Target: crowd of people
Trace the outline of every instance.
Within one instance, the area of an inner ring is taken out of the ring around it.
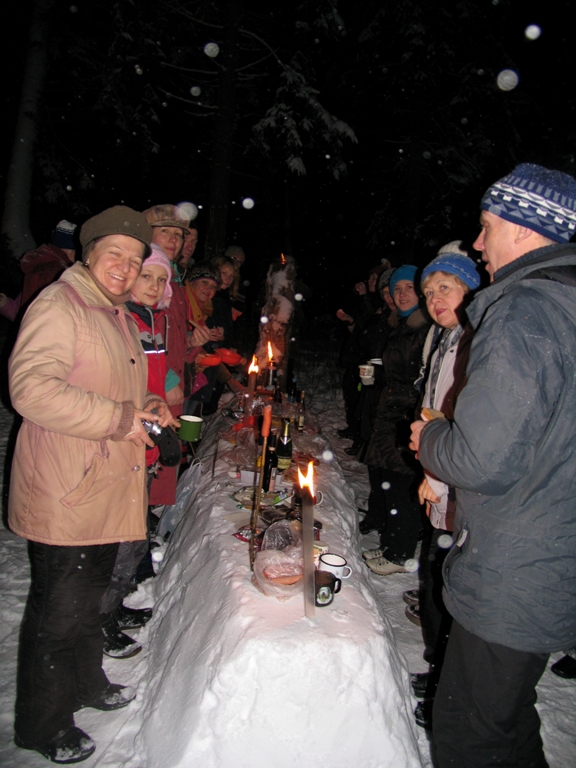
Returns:
[[[405,591],[406,615],[422,629],[428,672],[411,675],[412,690],[420,701],[415,711],[416,723],[431,730],[435,766],[457,768],[498,766],[547,767],[540,736],[535,689],[552,651],[566,652],[551,670],[563,677],[576,678],[576,516],[574,509],[576,426],[570,408],[576,394],[576,245],[570,243],[576,230],[576,182],[570,175],[524,163],[488,189],[481,202],[481,233],[472,246],[482,257],[476,261],[455,241],[445,245],[424,269],[384,260],[370,271],[367,281],[355,285],[355,305],[336,314],[350,331],[341,356],[347,426],[339,434],[354,441],[345,452],[368,465],[370,495],[359,532],[379,531],[380,548],[362,552],[367,567],[379,577],[418,570],[420,588]],[[489,284],[482,291],[480,262],[484,262]]]
[[[355,289],[355,306],[336,313],[349,334],[341,356],[347,427],[340,434],[353,440],[347,452],[367,464],[371,490],[360,532],[379,531],[380,547],[362,553],[368,569],[382,578],[418,569],[420,587],[404,593],[408,616],[422,626],[428,672],[412,676],[413,691],[422,700],[415,713],[418,724],[432,729],[435,764],[440,768],[547,767],[539,731],[535,689],[551,652],[567,652],[554,671],[566,677],[576,676],[576,516],[573,508],[576,471],[576,424],[569,414],[576,395],[576,246],[569,243],[576,230],[576,180],[565,174],[525,163],[489,188],[481,202],[481,232],[473,247],[480,253],[491,283],[482,290],[480,264],[452,240],[421,270],[398,259],[382,260]],[[60,221],[52,242],[22,260],[27,279],[20,298],[0,297],[0,311],[21,323],[9,365],[11,403],[23,418],[14,454],[9,501],[9,526],[28,541],[33,574],[20,635],[14,742],[57,763],[80,763],[95,751],[94,741],[74,724],[74,712],[85,706],[107,711],[127,706],[136,696],[133,688],[109,682],[102,668],[103,652],[120,659],[133,656],[141,646],[123,630],[141,626],[152,617],[152,608],[132,609],[122,603],[135,582],[152,574],[148,541],[156,506],[174,504],[181,445],[170,438],[181,417],[214,410],[224,387],[243,392],[230,368],[202,364],[218,347],[238,349],[244,301],[238,286],[244,252],[236,245],[212,261],[194,262],[198,231],[179,207],[164,204],[139,212],[120,205],[92,217],[80,228],[81,260],[74,262],[75,225]],[[157,445],[148,430],[161,427],[164,438]]]
[[[226,365],[202,365],[219,346],[234,349],[240,337],[236,324],[244,309],[239,288],[239,271],[245,252],[237,245],[213,260],[196,263],[193,258],[199,232],[179,206],[156,205],[141,213],[119,205],[88,219],[80,229],[81,261],[75,261],[75,224],[59,222],[52,243],[23,256],[24,289],[15,300],[0,294],[0,313],[21,325],[9,362],[11,404],[23,418],[16,443],[11,476],[8,517],[11,530],[29,541],[32,579],[21,630],[15,714],[15,743],[22,748],[35,750],[57,764],[85,761],[96,750],[93,740],[74,724],[74,712],[85,706],[107,711],[127,706],[137,694],[133,688],[109,682],[102,668],[103,653],[120,659],[133,657],[142,648],[126,631],[144,625],[152,616],[152,608],[132,609],[122,602],[139,581],[154,576],[149,547],[150,533],[158,521],[153,512],[175,502],[182,447],[174,431],[181,415],[213,411],[225,386],[240,394],[244,388]],[[163,438],[154,442],[149,430],[160,427]]]

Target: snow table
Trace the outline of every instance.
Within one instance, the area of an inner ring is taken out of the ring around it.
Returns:
[[[354,571],[330,606],[317,608],[314,620],[305,619],[302,594],[284,602],[262,595],[251,583],[247,544],[231,536],[237,527],[225,517],[238,510],[229,498],[229,465],[221,457],[232,447],[221,440],[213,479],[212,466],[218,431],[228,425],[220,412],[213,417],[202,440],[200,456],[205,461],[200,489],[170,541],[162,571],[156,579],[157,601],[150,636],[150,660],[140,746],[147,757],[146,768],[311,768],[318,765],[333,768],[415,768],[421,765],[410,702],[408,674],[396,648],[390,625],[379,609],[360,560],[355,501],[336,462],[322,462],[315,477],[325,499],[314,515],[324,523],[323,539],[333,552],[344,554]],[[319,454],[326,447],[318,436]]]

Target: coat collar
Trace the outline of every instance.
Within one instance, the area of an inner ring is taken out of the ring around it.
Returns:
[[[70,285],[79,295],[87,306],[92,307],[97,307],[114,308],[112,302],[101,292],[91,276],[87,268],[81,262],[76,262],[61,275],[60,281]],[[126,308],[122,303],[119,307]]]
[[[495,281],[486,288],[478,292],[475,298],[466,310],[469,321],[474,328],[478,327],[486,310],[514,285],[526,277],[532,272],[549,267],[576,265],[576,244],[555,244],[530,251],[518,259],[503,267],[495,273]],[[552,281],[544,281],[548,284]]]

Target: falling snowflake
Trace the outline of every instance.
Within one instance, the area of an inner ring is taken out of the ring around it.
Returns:
[[[255,203],[253,199],[249,197],[247,197],[242,200],[242,205],[245,209],[249,209],[248,210],[253,208]]]
[[[500,72],[497,77],[497,84],[499,88],[503,91],[510,91],[514,89],[518,84],[519,80],[518,74],[513,70],[509,69],[505,69]]]
[[[211,58],[214,58],[218,56],[220,50],[218,44],[211,42],[205,45],[204,49],[204,53]]]
[[[533,24],[526,27],[525,31],[525,35],[527,39],[531,40],[535,40],[539,38],[541,34],[542,30],[538,25]]]
[[[331,462],[334,458],[334,454],[329,450],[325,450],[322,454],[322,459],[327,462]]]
[[[201,88],[197,86],[194,86],[190,88],[190,91],[191,95],[196,97],[200,95],[201,93]]]

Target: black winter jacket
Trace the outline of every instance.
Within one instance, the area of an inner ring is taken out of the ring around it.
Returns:
[[[414,383],[418,377],[423,347],[430,322],[422,310],[418,309],[406,318],[400,318],[397,313],[392,313],[391,321],[397,323],[389,335],[382,357],[384,382],[377,409],[373,432],[363,462],[407,475],[413,474],[417,466],[412,452],[408,450],[410,427],[419,393]]]

